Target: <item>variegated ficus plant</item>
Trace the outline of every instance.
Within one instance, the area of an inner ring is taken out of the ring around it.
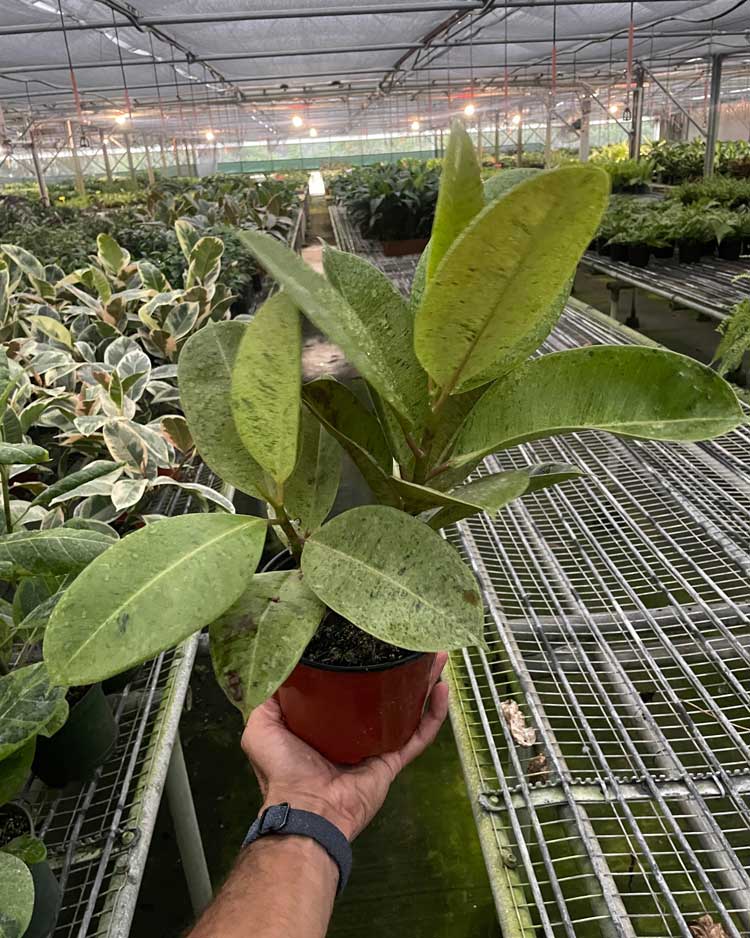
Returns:
[[[44,654],[50,673],[63,684],[90,683],[131,667],[209,624],[215,670],[230,699],[246,713],[273,692],[292,670],[329,608],[380,640],[413,650],[453,649],[482,641],[483,610],[478,585],[457,553],[437,530],[479,511],[495,512],[513,499],[579,474],[573,465],[536,465],[466,481],[484,455],[537,438],[589,428],[642,438],[688,442],[724,434],[743,420],[734,392],[714,371],[690,359],[651,347],[595,346],[533,357],[564,307],[579,258],[596,231],[610,192],[607,174],[593,166],[567,167],[522,179],[499,176],[485,191],[469,136],[457,125],[447,149],[431,242],[420,262],[411,297],[407,302],[382,273],[361,258],[326,248],[323,277],[279,241],[257,232],[242,232],[240,237],[282,289],[250,321],[208,324],[189,339],[178,360],[181,401],[197,448],[206,463],[229,484],[268,503],[267,519],[223,513],[190,515],[159,521],[121,539],[84,569],[57,604],[46,632]],[[341,348],[367,388],[365,396],[328,377],[302,384],[301,314]],[[338,487],[340,446],[348,452],[369,485],[376,501],[327,519]],[[295,562],[294,569],[255,574],[270,524],[283,534]]]

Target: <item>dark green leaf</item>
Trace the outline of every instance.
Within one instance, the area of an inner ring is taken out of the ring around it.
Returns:
[[[44,462],[49,461],[49,456],[46,450],[41,447],[31,444],[15,444],[0,442],[0,465],[32,465]]]
[[[97,532],[70,529],[61,527],[45,530],[23,531],[0,537],[0,562],[9,562],[13,564],[16,571],[27,574],[64,574],[81,570],[113,544],[111,538]]]
[[[341,460],[341,450],[337,442],[311,412],[303,410],[301,417],[300,450],[295,470],[284,485],[284,507],[290,518],[298,520],[304,533],[309,533],[320,527],[333,505],[339,485]]]

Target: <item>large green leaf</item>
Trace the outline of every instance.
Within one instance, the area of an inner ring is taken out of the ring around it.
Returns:
[[[324,271],[330,282],[347,302],[370,334],[378,338],[380,350],[393,375],[398,377],[399,389],[415,422],[419,425],[427,413],[427,377],[414,353],[413,317],[403,296],[384,273],[363,258],[325,246],[323,256]]]
[[[30,774],[36,746],[36,737],[33,737],[9,756],[0,761],[0,806],[11,800],[21,791]]]
[[[49,620],[44,639],[44,657],[51,675],[72,685],[96,682],[135,665],[172,646],[218,617],[241,595],[258,562],[265,538],[266,524],[260,519],[223,514],[181,516],[155,522],[115,543],[100,559],[89,566],[68,588]]]
[[[493,385],[474,406],[457,440],[455,464],[529,440],[585,429],[599,429],[620,435],[670,441],[697,441],[728,433],[742,422],[742,410],[731,387],[712,370],[690,358],[665,350],[632,346],[596,346],[546,355],[529,362]]]
[[[511,470],[497,473],[472,481],[450,492],[454,505],[447,505],[430,518],[429,525],[437,530],[482,511],[492,514],[519,496],[575,478],[585,474],[574,465],[553,463],[551,464],[536,464],[520,470]]]
[[[0,537],[0,562],[11,562],[18,573],[33,574],[62,574],[80,571],[114,543],[111,538],[99,532],[58,527],[46,530],[23,531]]]
[[[529,167],[519,167],[506,169],[493,174],[484,184],[484,202],[489,203],[496,200],[521,183],[539,174],[541,170]]]
[[[197,449],[205,463],[225,481],[246,493],[263,497],[269,486],[263,469],[247,452],[237,432],[231,410],[231,377],[237,351],[247,326],[240,322],[222,322],[206,325],[190,338],[180,353],[178,368],[178,381],[181,403]]]
[[[430,250],[426,273],[427,283],[431,280],[444,256],[457,237],[485,205],[479,164],[469,135],[460,121],[455,119],[452,126],[449,140],[443,161],[439,191],[430,241]]]
[[[22,938],[31,920],[34,904],[35,893],[33,879],[29,868],[21,859],[0,850],[0,938]]]
[[[31,444],[15,444],[0,442],[0,465],[32,465],[41,463],[49,460],[49,456],[47,451],[41,447]]]
[[[40,261],[33,254],[21,247],[16,245],[5,243],[1,243],[0,249],[6,255],[26,274],[38,280],[45,280],[45,275],[44,268]]]
[[[231,406],[236,430],[246,450],[281,485],[292,472],[296,463],[299,428],[301,373],[301,327],[299,313],[289,297],[282,291],[266,301],[247,327],[236,354],[232,371],[231,390]]]
[[[302,392],[305,404],[338,442],[345,448],[378,500],[399,507],[400,499],[394,493],[390,484],[393,461],[381,427],[375,415],[366,409],[351,390],[333,379],[323,378],[304,385]]]
[[[254,575],[242,596],[217,620],[210,627],[210,645],[215,674],[230,702],[240,709],[246,719],[251,710],[269,698],[292,671],[317,628],[325,612],[325,606],[306,585],[299,569]]]
[[[238,231],[236,235],[273,278],[282,284],[293,301],[308,318],[335,343],[341,347],[350,362],[369,383],[408,421],[414,421],[414,415],[410,412],[409,385],[404,389],[404,375],[396,363],[391,362],[382,347],[383,338],[378,322],[363,321],[336,289],[331,286],[325,278],[310,267],[297,255],[274,237],[255,231]]]
[[[384,506],[363,506],[338,515],[306,542],[302,556],[302,571],[307,584],[324,603],[360,628],[385,641],[411,649],[428,651],[453,649],[481,642],[483,615],[481,597],[475,580],[454,549],[423,523],[400,511]]]
[[[530,474],[522,470],[512,470],[477,480],[449,493],[442,492],[432,488],[403,480],[395,480],[394,484],[404,500],[404,510],[414,513],[419,513],[440,507],[440,514],[452,520],[430,525],[438,528],[461,518],[470,516],[482,510],[494,511],[526,492]]]
[[[47,858],[47,852],[45,844],[38,838],[30,834],[24,834],[12,839],[11,841],[0,848],[1,851],[14,856],[21,860],[28,865],[31,865],[42,862]]]
[[[417,314],[415,326],[415,346],[419,360],[442,389],[470,388],[511,367],[515,349],[520,362],[528,355],[527,337],[538,332],[539,319],[549,319],[549,311],[572,275],[580,257],[596,230],[609,195],[609,176],[594,165],[564,168],[531,178],[482,210],[456,239],[433,276]]]
[[[284,507],[290,518],[298,520],[304,534],[311,533],[323,523],[335,501],[340,478],[341,452],[339,445],[312,413],[305,409],[301,416],[300,448],[297,463],[293,472],[284,485]]]
[[[39,662],[16,669],[0,678],[0,760],[4,760],[23,746],[46,727],[65,703],[66,688],[53,685],[44,663]]]
[[[409,310],[411,317],[415,316],[416,312],[420,305],[427,285],[427,270],[429,261],[430,249],[430,244],[429,242],[420,256],[415,271],[412,283],[409,300]]]

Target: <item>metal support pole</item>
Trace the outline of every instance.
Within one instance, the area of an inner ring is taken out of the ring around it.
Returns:
[[[547,104],[547,114],[545,132],[545,137],[544,164],[547,169],[551,168],[552,158],[552,99],[548,95]]]
[[[100,130],[99,131],[100,144],[107,181],[111,183],[113,180],[112,170],[110,162],[106,138],[104,131]]]
[[[720,116],[720,100],[723,60],[723,56],[715,54],[712,58],[709,107],[709,112],[703,175],[708,178],[713,175],[714,170],[715,152],[718,135]]]
[[[193,173],[196,178],[199,174],[198,167],[198,162],[197,151],[195,145],[191,143],[190,145],[190,149],[192,156]]]
[[[166,777],[165,789],[192,907],[195,914],[200,914],[212,900],[213,893],[184,758],[179,733],[176,737]]]
[[[518,124],[517,131],[516,160],[518,167],[521,167],[523,163],[523,122],[521,119]]]
[[[30,131],[30,143],[33,162],[41,201],[46,207],[50,207],[50,200],[47,188],[42,165],[37,148],[34,130]]]
[[[636,71],[636,83],[633,93],[633,104],[632,113],[633,117],[629,143],[630,153],[630,158],[637,161],[640,160],[640,155],[642,139],[642,124],[644,104],[644,73],[643,69],[639,67]]]
[[[148,140],[145,136],[143,140],[145,157],[146,161],[148,179],[149,185],[153,186],[155,183],[155,177],[152,164],[148,141]]]
[[[591,103],[590,97],[584,96],[581,100],[581,122],[579,142],[579,158],[581,162],[587,162],[589,158],[590,146],[590,125]]]
[[[494,154],[495,162],[499,164],[500,158],[500,135],[499,116],[499,112],[496,112],[495,116],[494,135]]]
[[[66,123],[69,149],[70,147],[75,177],[75,188],[79,195],[86,196],[86,190],[80,162],[75,142],[72,121],[67,119]]]
[[[187,169],[186,174],[187,176],[196,175],[194,168],[191,171],[191,155],[189,145],[187,140],[183,140],[183,142],[186,160],[186,165]]]
[[[176,138],[173,138],[172,143],[176,172],[176,176],[180,177],[181,173],[181,167],[179,157],[179,150]]]
[[[164,138],[160,136],[159,138],[160,156],[162,168],[166,175],[168,166],[167,162],[166,153],[164,142]]]
[[[130,141],[130,134],[126,132],[123,136],[125,144],[129,173],[134,189],[137,185],[137,179]]]

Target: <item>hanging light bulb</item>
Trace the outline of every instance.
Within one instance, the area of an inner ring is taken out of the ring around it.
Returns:
[[[410,127],[412,131],[418,131],[420,128],[420,123],[418,119],[415,119],[411,122]]]
[[[318,132],[316,128],[312,127],[309,131],[309,136],[312,137],[316,137],[318,136]]]
[[[122,126],[126,123],[128,119],[126,114],[118,114],[115,118],[115,123]]]
[[[215,140],[215,135],[213,131],[208,129],[205,133],[205,137],[207,141],[211,142]]]
[[[609,113],[614,116],[616,116],[618,112],[620,106],[616,103],[614,103],[610,105],[609,109]]]
[[[464,114],[469,117],[474,116],[476,109],[474,104],[470,102],[464,108]]]
[[[296,128],[302,127],[303,123],[303,119],[298,115],[294,115],[292,118],[292,125]]]
[[[513,125],[518,126],[521,122],[521,115],[517,113],[512,116],[511,121]]]

